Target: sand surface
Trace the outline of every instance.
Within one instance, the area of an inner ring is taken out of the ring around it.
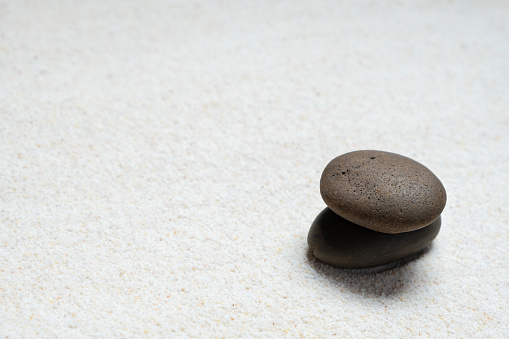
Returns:
[[[287,337],[403,338],[416,337],[509,338],[509,3],[505,1],[152,1],[0,1],[0,336],[9,338],[164,337]],[[380,274],[354,274],[322,265],[309,256],[306,239],[311,222],[325,206],[319,194],[319,178],[327,162],[341,154],[358,149],[378,149],[402,154],[425,164],[441,179],[449,196],[442,218],[442,230],[430,249],[416,260]]]

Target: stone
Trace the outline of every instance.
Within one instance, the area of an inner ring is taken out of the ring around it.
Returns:
[[[323,200],[332,211],[344,218],[354,223],[372,230],[385,233],[398,233],[414,231],[430,224],[439,217],[446,204],[446,191],[439,179],[425,166],[409,158],[393,153],[378,151],[367,150],[353,152],[342,155],[334,159],[327,165],[322,174],[320,184],[320,190]]]
[[[436,219],[432,224],[415,231],[396,234],[390,234],[378,232],[357,225],[337,215],[330,208],[325,208],[315,219],[310,229],[307,240],[311,252],[319,261],[336,267],[348,269],[364,269],[378,267],[395,262],[421,252],[433,241],[439,232],[441,224],[441,218]]]

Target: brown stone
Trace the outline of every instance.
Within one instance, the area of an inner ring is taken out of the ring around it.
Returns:
[[[332,160],[323,171],[320,183],[320,191],[323,199],[329,208],[342,217],[356,224],[379,232],[390,233],[398,233],[414,231],[430,224],[439,217],[446,204],[446,191],[439,179],[427,168],[421,164],[409,158],[393,153],[367,150],[348,153],[340,156]]]
[[[350,269],[361,269],[378,267],[393,263],[418,253],[426,248],[436,237],[439,232],[441,224],[441,218],[436,219],[432,224],[415,231],[396,234],[390,234],[378,232],[356,225],[332,212],[329,208],[325,208],[317,217],[311,226],[308,236],[308,245],[313,255],[322,262],[336,267]]]

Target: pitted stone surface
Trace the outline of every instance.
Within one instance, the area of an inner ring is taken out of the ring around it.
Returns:
[[[421,164],[409,158],[394,153],[367,150],[353,152],[342,155],[332,160],[323,171],[320,183],[320,191],[323,199],[329,208],[342,217],[358,225],[383,233],[399,233],[413,231],[430,224],[439,217],[446,204],[446,191],[439,179],[427,168]]]

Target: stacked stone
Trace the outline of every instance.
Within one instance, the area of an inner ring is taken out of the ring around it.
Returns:
[[[311,227],[308,237],[308,244],[313,254],[318,260],[336,267],[355,269],[372,268],[389,264],[421,252],[436,238],[441,226],[441,215],[446,203],[446,191],[439,179],[425,166],[409,158],[393,153],[378,151],[356,151],[339,156],[332,160],[323,171],[320,183],[320,191],[323,199],[327,206],[317,217]]]

